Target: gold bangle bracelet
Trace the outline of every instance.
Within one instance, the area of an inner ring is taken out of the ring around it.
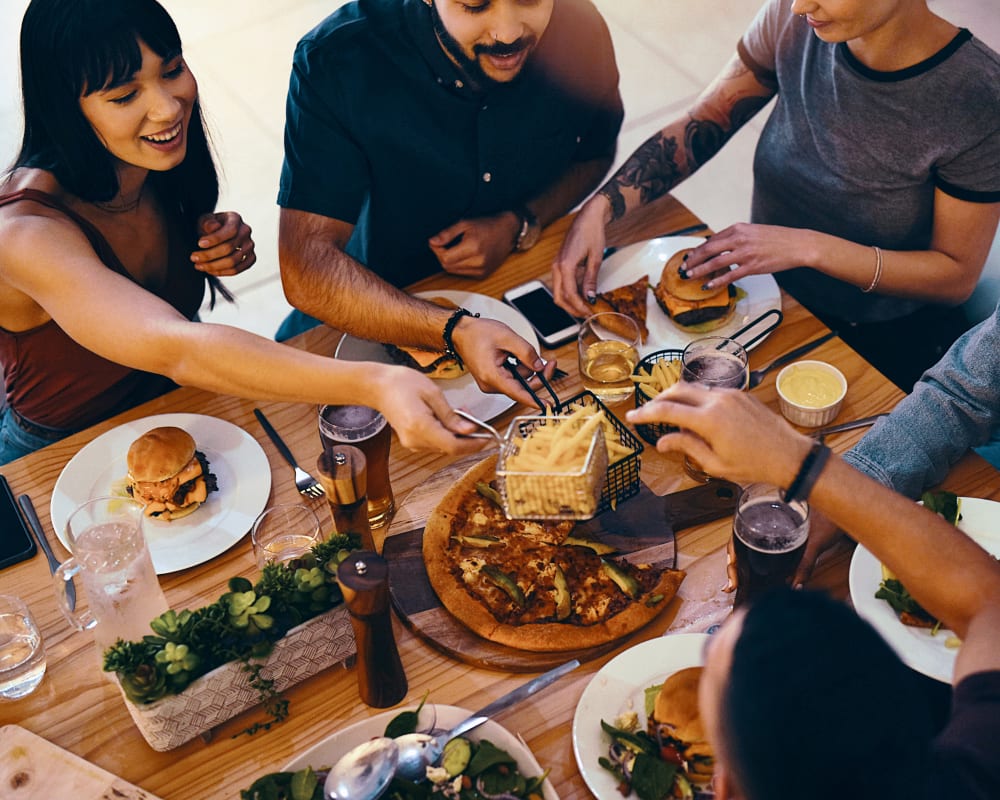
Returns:
[[[875,270],[873,278],[867,288],[860,289],[864,293],[870,293],[877,287],[881,279],[883,270],[883,254],[881,249],[877,246],[873,246],[876,258]]]

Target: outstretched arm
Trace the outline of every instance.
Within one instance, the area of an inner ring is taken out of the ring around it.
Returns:
[[[1000,565],[980,547],[939,516],[882,486],[834,457],[826,465],[809,497],[810,503],[864,545],[902,581],[922,605],[965,639],[957,664],[954,682],[973,672],[1000,668]],[[812,439],[798,432],[753,397],[733,390],[708,390],[683,382],[660,395],[657,399],[627,414],[631,422],[671,422],[684,430],[661,438],[656,448],[662,451],[682,451],[691,455],[709,472],[743,482],[761,480],[783,487],[789,487],[812,444]]]
[[[773,97],[777,88],[752,72],[735,54],[726,66],[685,114],[652,136],[632,154],[604,186],[585,204],[567,235],[553,268],[554,293],[558,303],[572,313],[585,316],[591,313],[583,298],[591,298],[596,291],[597,276],[605,243],[605,228],[608,223],[625,215],[629,210],[650,203],[668,192],[716,154],[729,139]]]

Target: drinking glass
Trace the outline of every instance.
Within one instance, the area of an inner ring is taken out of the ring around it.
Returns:
[[[733,607],[738,607],[772,588],[785,585],[794,574],[802,557],[808,540],[809,520],[809,505],[803,501],[785,502],[781,489],[765,483],[755,483],[746,487],[741,494],[734,517],[733,538],[738,584]]]
[[[344,406],[324,405],[319,410],[319,432],[324,451],[330,450],[338,445],[349,445],[357,447],[364,453],[367,464],[367,492],[369,524],[374,528],[387,524],[395,507],[389,475],[389,456],[391,440],[391,430],[384,416],[376,410],[365,406],[353,405]]]
[[[139,641],[150,632],[149,623],[167,610],[168,606],[157,577],[143,531],[144,520],[143,505],[131,499],[119,497],[104,497],[90,500],[80,505],[70,516],[66,524],[66,536],[73,556],[58,567],[54,574],[57,602],[69,623],[78,630],[93,630],[96,643],[103,650],[113,645],[119,638],[129,641]],[[81,609],[79,601],[74,611],[66,598],[66,583],[78,575],[81,579],[88,607]]]
[[[681,380],[701,385],[710,388],[731,388],[746,390],[749,380],[748,355],[744,347],[733,339],[719,336],[709,336],[692,341],[684,350],[681,357]],[[706,482],[711,478],[697,463],[685,455],[684,464],[687,474],[695,480]]]
[[[251,530],[251,540],[258,567],[262,569],[269,562],[286,562],[304,556],[321,540],[320,523],[315,513],[307,506],[300,504],[283,504],[266,509],[256,518]]]
[[[0,595],[0,698],[14,700],[28,695],[40,684],[46,669],[46,659],[41,634],[26,605],[20,598],[10,595]]]
[[[631,375],[639,359],[640,333],[637,323],[626,315],[610,312],[601,312],[590,317],[582,323],[578,336],[579,369],[584,388],[591,392],[605,403],[618,403],[631,397],[635,390]]]

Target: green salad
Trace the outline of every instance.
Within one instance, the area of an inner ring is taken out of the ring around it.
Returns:
[[[447,798],[451,800],[543,800],[542,786],[549,771],[529,778],[521,774],[515,758],[486,739],[474,740],[458,736],[446,744],[439,767],[428,767],[428,778],[417,783],[394,777],[382,797],[391,800],[420,800],[424,798]],[[323,800],[323,789],[328,769],[315,770],[308,768],[293,772],[276,772],[261,777],[240,794],[241,800]],[[385,736],[395,738],[416,731],[421,703],[416,711],[405,711],[393,718],[386,727]]]

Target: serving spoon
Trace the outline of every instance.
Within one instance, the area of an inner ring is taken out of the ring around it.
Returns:
[[[426,768],[437,764],[448,741],[480,725],[507,708],[531,696],[579,666],[580,661],[573,659],[527,682],[476,712],[445,733],[437,736],[419,733],[407,734],[395,739],[383,737],[370,740],[346,753],[331,769],[324,785],[324,800],[374,800],[384,791],[394,776],[413,781],[420,781],[426,777]]]

